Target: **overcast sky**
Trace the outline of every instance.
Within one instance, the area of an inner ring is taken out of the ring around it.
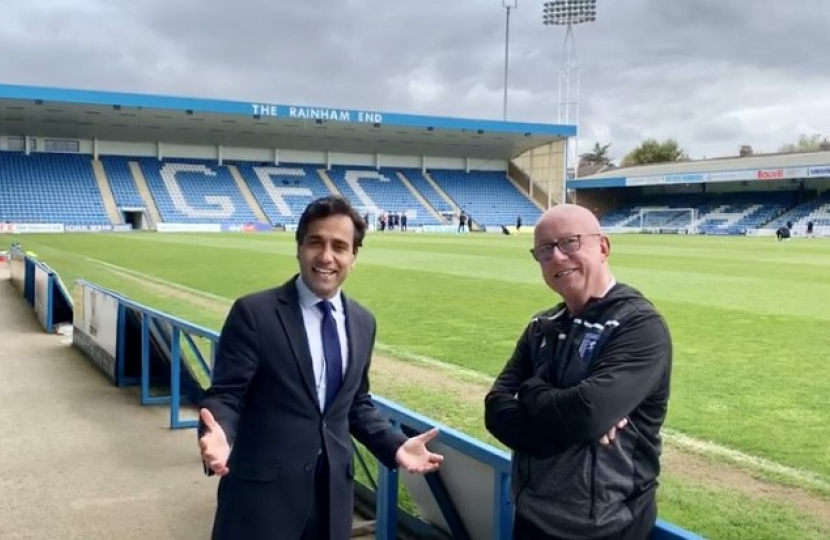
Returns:
[[[499,0],[0,0],[0,82],[109,90],[488,119],[502,118],[505,12]],[[675,137],[692,158],[735,155],[740,144],[752,144],[756,151],[774,151],[804,133],[830,136],[830,0],[597,0],[597,22],[576,28],[577,47],[582,68],[580,150],[596,142],[611,143],[611,156],[618,159],[647,137]],[[519,0],[519,8],[511,13],[509,120],[552,123],[557,121],[557,75],[565,30],[542,25],[542,1]]]

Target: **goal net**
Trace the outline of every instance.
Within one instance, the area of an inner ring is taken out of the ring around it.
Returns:
[[[413,226],[413,222],[417,222],[418,214],[418,210],[408,208],[404,210],[389,210],[375,206],[356,206],[355,208],[360,215],[365,218],[368,217],[368,230],[378,230],[379,224],[379,218],[384,215],[388,216],[392,213],[397,213],[399,216],[406,215],[408,222],[408,228]],[[400,229],[401,225],[400,222],[395,229]]]
[[[644,207],[640,209],[639,218],[639,225],[640,231],[644,233],[661,234],[697,234],[697,228],[698,220],[697,209],[693,208],[652,208]]]
[[[368,217],[368,230],[377,230],[379,218],[383,214],[383,210],[375,206],[355,206],[355,210],[364,218]]]

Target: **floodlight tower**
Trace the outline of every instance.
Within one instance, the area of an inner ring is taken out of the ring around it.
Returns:
[[[507,121],[508,80],[509,54],[509,41],[510,19],[510,14],[512,9],[517,9],[518,5],[518,0],[502,0],[502,5],[506,12],[505,49],[504,74],[504,80],[503,115],[503,120]]]
[[[559,101],[557,119],[559,123],[576,125],[577,132],[572,145],[570,140],[566,142],[566,149],[563,166],[562,203],[567,201],[567,189],[568,163],[573,163],[574,179],[578,176],[579,97],[580,89],[580,70],[573,30],[574,26],[596,21],[596,0],[551,0],[543,3],[543,24],[547,26],[566,26],[562,52],[562,63],[559,70],[558,87]]]

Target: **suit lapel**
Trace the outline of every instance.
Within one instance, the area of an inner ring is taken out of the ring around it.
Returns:
[[[344,295],[342,296],[346,319],[346,328],[348,339],[349,359],[344,377],[344,386],[348,383],[350,378],[361,376],[368,355],[368,349],[366,332],[361,327],[359,316],[351,301]]]
[[[319,401],[315,385],[312,361],[297,291],[295,283],[296,277],[277,289],[278,296],[277,311],[292,350],[294,358],[298,365],[303,383],[319,409]]]

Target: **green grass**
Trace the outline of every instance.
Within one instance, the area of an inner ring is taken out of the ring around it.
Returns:
[[[641,289],[667,317],[675,341],[673,391],[667,426],[679,432],[812,473],[830,484],[830,438],[826,434],[830,396],[830,366],[826,351],[830,341],[830,242],[802,239],[785,243],[766,238],[684,237],[629,235],[613,237],[611,265],[617,279]],[[379,321],[378,339],[385,347],[438,359],[494,376],[501,368],[531,314],[559,300],[543,285],[538,267],[528,255],[530,236],[510,237],[491,235],[450,236],[370,234],[345,290],[373,310]],[[295,246],[289,234],[246,235],[140,234],[122,235],[46,235],[18,237],[24,247],[35,251],[68,282],[81,277],[217,330],[225,314],[212,313],[157,294],[112,273],[90,259],[104,261],[229,299],[251,291],[280,284],[296,272]],[[694,488],[670,484],[667,513],[682,516],[685,507],[724,534],[712,537],[729,538],[727,517],[687,502],[701,496]],[[447,410],[443,403],[433,407],[428,395],[400,390],[388,397],[407,403],[428,415]],[[480,409],[451,415],[451,425],[485,439]],[[789,527],[792,521],[784,514],[764,522],[765,530],[776,531],[774,523]],[[707,494],[728,508],[731,494]]]
[[[680,483],[669,476],[661,478],[661,487],[658,493],[658,509],[661,519],[674,523],[681,523],[687,529],[712,540],[821,540],[827,538],[827,532],[789,507],[772,502],[755,500],[735,490],[715,489],[704,486]]]

